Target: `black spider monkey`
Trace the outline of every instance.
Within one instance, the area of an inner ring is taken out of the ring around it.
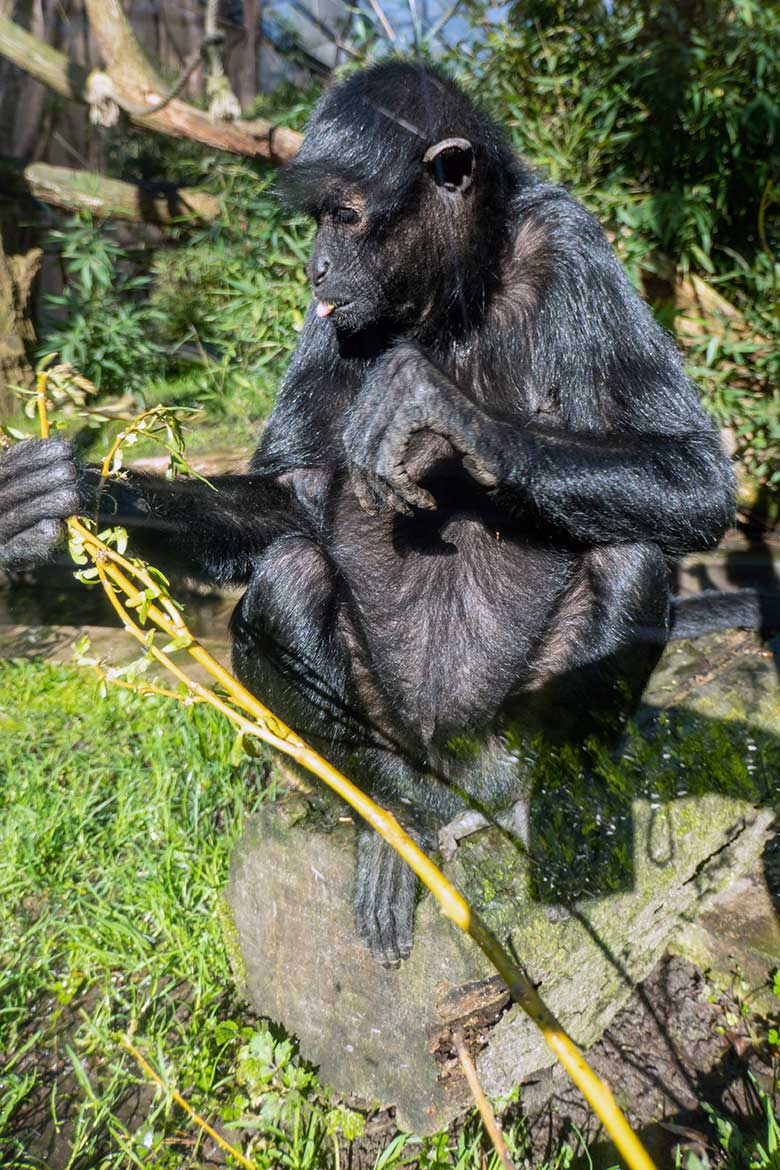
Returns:
[[[133,545],[163,567],[175,565],[200,578],[247,587],[232,621],[235,670],[278,713],[379,799],[423,842],[470,805],[492,810],[513,804],[522,786],[508,728],[575,740],[632,712],[670,630],[670,563],[686,551],[714,546],[734,516],[733,478],[719,441],[673,346],[625,277],[598,223],[564,190],[545,181],[512,153],[501,130],[438,69],[390,62],[355,73],[324,96],[313,114],[302,149],[280,181],[290,202],[314,215],[319,229],[307,269],[314,296],[266,431],[245,475],[217,477],[216,488],[131,474],[111,488],[111,508],[134,530]],[[0,460],[0,565],[41,562],[60,538],[62,517],[95,509],[95,472],[76,468],[67,443],[33,440],[15,446]],[[356,906],[358,933],[379,961],[393,965],[411,949],[416,883],[413,873],[370,828],[358,831]]]

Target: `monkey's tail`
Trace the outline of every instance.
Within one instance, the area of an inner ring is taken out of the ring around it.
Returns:
[[[704,634],[734,629],[748,629],[766,632],[780,629],[780,591],[768,591],[752,588],[731,591],[707,590],[689,596],[673,598],[672,607],[670,639],[694,638]]]

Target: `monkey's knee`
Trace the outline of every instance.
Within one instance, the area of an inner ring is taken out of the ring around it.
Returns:
[[[273,696],[281,714],[303,733],[316,734],[321,724],[344,709],[348,670],[346,655],[335,628],[335,588],[331,567],[323,550],[305,536],[291,535],[276,540],[258,561],[249,586],[232,619],[234,667],[242,680],[259,694]]]
[[[658,546],[650,543],[636,543],[591,550],[586,557],[586,572],[594,600],[593,621],[586,640],[599,649],[617,649],[623,646],[662,648],[668,639],[670,624],[671,590],[670,571],[666,559]]]
[[[272,644],[285,647],[289,650],[315,656],[323,641],[327,640],[332,622],[334,586],[332,570],[325,553],[308,537],[290,534],[272,543],[257,562],[247,589],[233,616],[231,627],[236,653],[251,655],[264,652]]]
[[[332,568],[324,551],[311,538],[301,535],[287,535],[273,542],[256,564],[245,598],[245,609],[263,612],[273,611],[278,621],[284,615],[298,615],[307,612],[314,616],[321,614],[332,598],[334,584]]]
[[[542,641],[530,678],[528,710],[542,725],[547,735],[556,740],[576,738],[601,725],[615,727],[636,709],[643,690],[668,638],[670,605],[670,573],[661,550],[649,542],[592,548],[581,557],[577,572],[561,600]]]

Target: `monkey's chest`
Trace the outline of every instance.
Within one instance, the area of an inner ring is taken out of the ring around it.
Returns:
[[[508,694],[522,677],[570,567],[570,557],[492,526],[488,518],[465,511],[443,510],[410,518],[372,518],[349,506],[342,511],[332,552],[342,581],[346,617],[350,627],[355,686],[369,705],[382,701],[384,718],[423,741],[443,743],[460,731],[487,727]]]

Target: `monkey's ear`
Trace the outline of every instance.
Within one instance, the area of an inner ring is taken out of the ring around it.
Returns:
[[[468,140],[461,138],[447,138],[429,147],[423,157],[423,162],[437,185],[448,191],[464,193],[471,185],[474,177],[475,161],[473,147]]]

